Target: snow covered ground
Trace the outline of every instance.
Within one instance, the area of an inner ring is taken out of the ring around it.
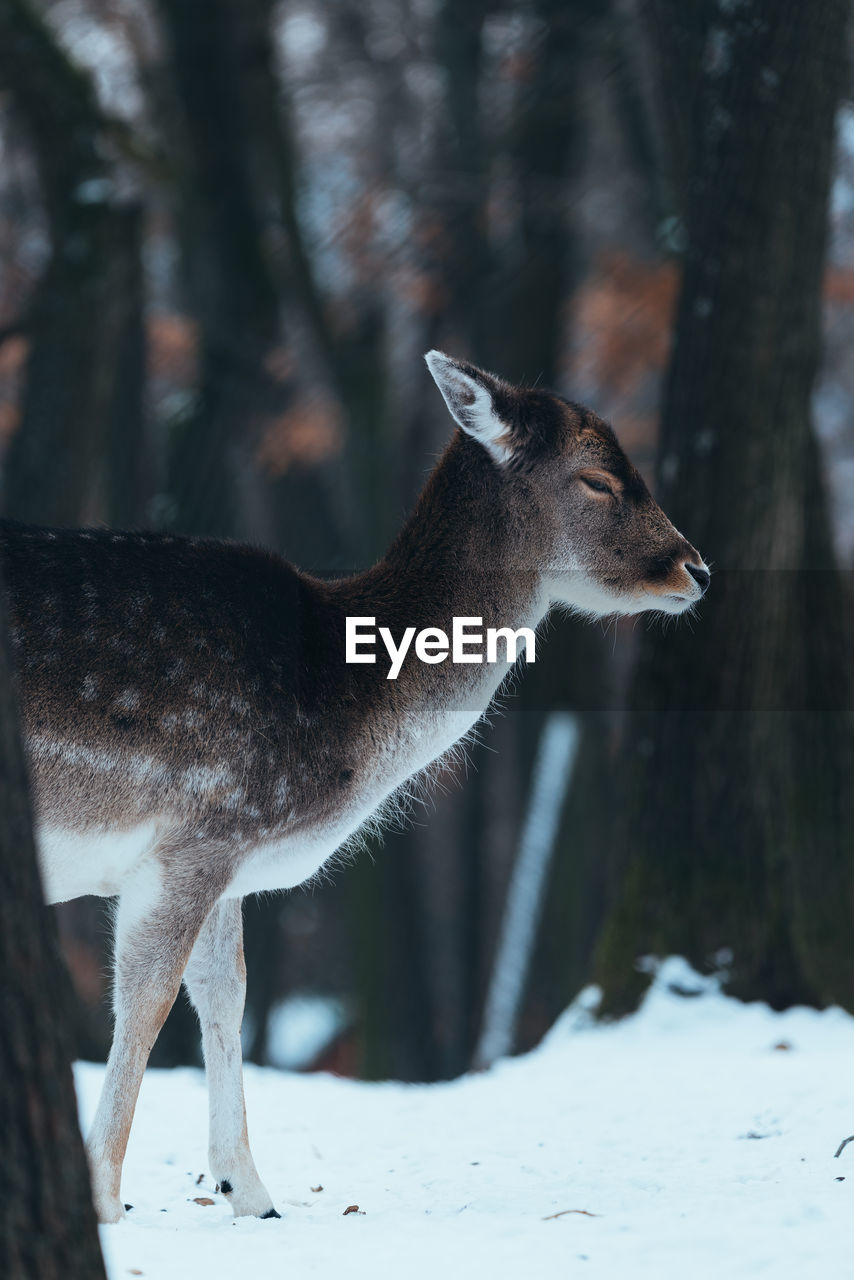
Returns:
[[[135,1206],[125,1223],[101,1229],[110,1280],[139,1274],[153,1280],[253,1280],[264,1277],[429,1280],[591,1277],[668,1280],[765,1276],[780,1278],[854,1274],[854,1143],[834,1159],[839,1141],[854,1132],[854,1019],[837,1010],[773,1013],[762,1005],[739,1006],[676,959],[665,962],[640,1014],[615,1026],[591,1027],[582,996],[537,1051],[480,1075],[437,1086],[377,1085],[249,1068],[246,1082],[250,1129],[257,1164],[283,1216],[280,1221],[232,1220],[225,1198],[216,1195],[206,1169],[206,1098],[202,1074],[193,1070],[150,1071],[145,1078],[125,1168],[122,1195]],[[103,1069],[82,1063],[76,1072],[84,1125],[93,1113]]]

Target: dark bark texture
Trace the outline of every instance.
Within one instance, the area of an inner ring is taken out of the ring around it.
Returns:
[[[279,304],[265,247],[259,176],[266,172],[258,152],[264,139],[252,135],[259,81],[272,75],[268,0],[251,0],[243,6],[227,0],[179,0],[158,5],[170,53],[170,90],[176,105],[170,144],[180,181],[178,216],[186,266],[185,282],[189,307],[199,326],[201,369],[199,412],[188,422],[172,461],[172,485],[178,502],[180,527],[193,532],[272,539],[268,494],[258,484],[252,458],[269,414],[282,405],[265,363],[279,337]]]
[[[31,343],[21,421],[5,462],[4,510],[17,518],[68,524],[107,519],[129,523],[140,519],[143,353],[139,208],[117,199],[113,171],[104,153],[111,123],[100,112],[90,79],[71,65],[36,12],[23,0],[0,0],[0,87],[10,90],[13,103],[33,146],[50,233],[51,254],[23,327]]]
[[[606,788],[593,788],[584,823],[602,858],[615,861],[616,902],[601,940],[598,968],[611,1014],[631,1009],[646,981],[633,968],[639,954],[681,952],[702,968],[726,952],[732,992],[782,1007],[796,1001],[854,1003],[850,932],[854,900],[854,797],[850,783],[854,750],[846,585],[834,559],[810,404],[819,351],[819,309],[835,114],[843,79],[847,5],[841,0],[818,6],[762,0],[747,6],[685,5],[676,0],[650,0],[645,11],[658,55],[686,240],[684,276],[663,410],[658,479],[662,506],[717,570],[697,625],[643,633],[625,733]]]
[[[26,774],[19,741],[6,644],[5,609],[0,617],[0,952],[0,978],[3,988],[3,1033],[0,1037],[0,1147],[2,1151],[0,1257],[0,1274],[7,1280],[95,1280],[104,1276],[70,1065],[69,990],[58,953],[53,923],[43,903],[32,836]]]

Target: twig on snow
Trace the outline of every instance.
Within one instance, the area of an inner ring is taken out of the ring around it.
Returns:
[[[570,1209],[546,1216],[540,1220],[544,1221],[553,1220],[569,1214],[577,1214],[594,1218],[600,1217],[601,1215],[585,1210],[579,1209]]]

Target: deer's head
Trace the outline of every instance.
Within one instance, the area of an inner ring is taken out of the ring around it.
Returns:
[[[526,543],[552,600],[591,616],[637,613],[650,610],[676,615],[690,608],[705,592],[711,576],[700,554],[672,525],[621,448],[611,428],[590,411],[543,390],[515,388],[472,365],[432,350],[425,359],[455,421],[485,451],[506,489],[508,516],[521,519],[530,531]]]

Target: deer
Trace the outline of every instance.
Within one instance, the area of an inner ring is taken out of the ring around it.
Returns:
[[[431,350],[425,360],[456,425],[451,439],[387,555],[365,571],[332,580],[307,575],[270,550],[229,541],[101,528],[57,529],[0,521],[0,547],[21,728],[30,777],[37,852],[46,901],[53,904],[89,894],[115,898],[113,1039],[87,1148],[96,1212],[103,1224],[124,1218],[120,1178],[134,1110],[150,1050],[183,982],[199,1019],[209,1095],[209,1166],[235,1216],[280,1217],[250,1154],[244,1098],[240,1033],[246,988],[241,901],[245,895],[303,885],[393,806],[395,795],[444,757],[481,719],[514,666],[511,653],[494,662],[430,662],[409,653],[392,681],[381,664],[344,661],[346,619],[368,617],[397,636],[408,627],[452,630],[453,618],[476,618],[497,629],[536,629],[555,606],[595,619],[650,611],[677,616],[691,610],[707,589],[711,575],[699,553],[670,523],[607,425],[595,413],[544,389],[515,387],[468,362]]]

